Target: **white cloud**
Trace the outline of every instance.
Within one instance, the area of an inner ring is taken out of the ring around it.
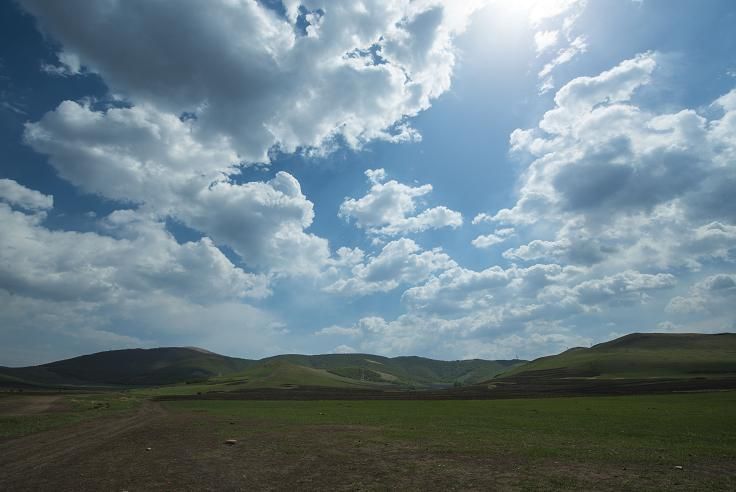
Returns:
[[[315,331],[315,335],[322,336],[345,336],[354,337],[360,335],[360,330],[354,327],[344,327],[333,325],[321,329],[316,332]]]
[[[688,296],[679,296],[672,298],[667,307],[667,312],[675,314],[689,314],[705,312],[718,312],[725,313],[733,311],[733,304],[736,299],[736,274],[717,274],[709,276],[694,284],[691,288]]]
[[[238,176],[243,165],[268,161],[271,150],[324,154],[342,142],[355,149],[374,139],[397,141],[419,138],[406,119],[429,107],[431,101],[449,89],[455,61],[454,36],[462,32],[480,2],[371,2],[365,5],[285,2],[286,16],[254,0],[212,2],[205,17],[196,2],[179,2],[175,18],[171,18],[165,5],[141,7],[133,4],[59,6],[28,0],[22,5],[37,18],[39,27],[61,44],[60,65],[49,70],[67,75],[88,71],[99,74],[115,94],[113,108],[65,101],[39,121],[26,126],[25,141],[37,151],[46,154],[59,175],[85,191],[126,203],[161,218],[169,216],[235,250],[248,265],[279,273],[317,275],[330,259],[327,241],[305,231],[314,220],[313,205],[302,193],[298,181],[284,172],[270,181],[242,183]],[[445,207],[436,207],[386,226],[385,235],[461,224],[461,215]],[[168,18],[163,25],[155,19]]]
[[[352,354],[357,352],[353,347],[343,344],[338,346],[333,349],[333,353],[338,354]]]
[[[22,5],[37,18],[40,28],[62,44],[61,66],[79,70],[79,66],[100,74],[112,90],[139,105],[151,104],[161,111],[177,115],[188,112],[196,114],[195,134],[225,135],[245,161],[268,161],[268,152],[273,146],[289,153],[301,148],[327,152],[338,137],[354,148],[374,139],[399,141],[418,137],[404,119],[430,107],[431,101],[449,89],[456,56],[452,38],[464,30],[469,18],[482,2],[418,2],[373,0],[356,4],[319,1],[285,2],[286,17],[254,0],[209,2],[206,16],[197,1],[185,0],[177,3],[177,16],[170,16],[170,5],[156,3],[144,6],[128,2],[97,4],[72,0],[61,5],[34,0],[23,0]],[[305,32],[299,29],[303,22],[308,24]]]
[[[421,282],[434,272],[443,270],[455,266],[454,261],[446,254],[439,249],[424,251],[413,241],[407,238],[403,238],[387,243],[378,255],[367,258],[364,263],[355,264],[347,274],[343,273],[340,278],[325,288],[326,292],[335,293],[347,296],[361,296],[379,292],[388,292],[404,284],[416,284]]]
[[[180,244],[166,230],[164,224],[146,215],[130,210],[119,210],[104,218],[100,224],[100,232],[79,232],[52,230],[44,226],[42,214],[15,210],[0,202],[0,220],[3,224],[3,233],[0,237],[0,323],[5,329],[0,331],[0,343],[11,345],[22,354],[24,347],[40,347],[33,360],[44,355],[43,345],[63,340],[68,354],[54,353],[55,357],[87,351],[134,346],[170,344],[169,337],[174,337],[178,344],[202,345],[231,352],[222,341],[227,338],[243,342],[240,350],[258,353],[278,336],[267,326],[273,316],[243,302],[270,296],[269,277],[245,272],[236,266],[207,238]]]
[[[194,303],[205,303],[246,298],[262,298],[270,294],[267,277],[247,273],[236,267],[206,237],[198,241],[180,244],[166,231],[164,225],[130,211],[116,211],[104,220],[106,228],[117,237],[98,234],[48,230],[42,225],[40,216],[21,213],[0,203],[0,213],[5,230],[0,240],[0,287],[16,295],[48,300],[77,300],[89,302],[117,302],[136,293],[157,292],[185,298]]]
[[[174,215],[192,227],[208,234],[217,242],[229,245],[241,256],[246,263],[263,267],[271,271],[295,274],[317,274],[330,256],[327,240],[304,231],[314,219],[313,204],[302,194],[300,186],[296,179],[286,172],[278,172],[274,178],[267,182],[252,182],[240,184],[223,181],[218,182],[205,189],[199,191],[191,202],[184,202],[172,211]]]
[[[565,23],[570,23],[570,19],[574,16],[579,15],[578,10],[583,8],[587,2],[586,0],[535,0],[529,11],[529,20],[532,26],[538,27],[543,23],[563,15],[567,14],[564,19]]]
[[[473,225],[477,225],[482,223],[484,222],[488,222],[493,223],[495,220],[493,216],[485,213],[479,213],[473,218],[472,223]]]
[[[573,35],[573,29],[578,19],[584,11],[587,4],[587,0],[547,0],[533,2],[529,11],[529,21],[532,27],[536,29],[534,39],[537,57],[540,57],[556,45],[564,43],[562,47],[557,50],[553,58],[546,62],[538,74],[540,81],[540,93],[545,93],[555,88],[553,71],[562,64],[568,63],[581,54],[587,52],[587,43],[584,35]]]
[[[736,156],[733,134],[736,111],[730,107],[730,93],[718,99],[715,104],[723,116],[709,120],[689,108],[672,114],[656,114],[632,103],[635,90],[651,82],[657,63],[657,54],[647,53],[625,61],[598,76],[577,78],[560,89],[555,97],[556,107],[545,114],[537,129],[513,131],[510,144],[516,153],[526,153],[534,159],[522,178],[519,198],[513,208],[501,210],[492,217],[495,221],[528,227],[532,224],[556,225],[556,238],[538,238],[504,253],[505,258],[532,261],[541,259],[591,265],[603,262],[622,269],[655,265],[662,270],[676,266],[697,269],[707,260],[733,261],[733,249],[726,244],[733,232],[736,201],[726,188],[736,183],[736,173],[729,164]]]
[[[607,256],[615,251],[615,247],[610,245],[603,245],[598,239],[589,237],[580,234],[574,237],[563,236],[559,239],[554,241],[534,240],[521,246],[504,251],[503,257],[510,260],[535,261],[541,260],[575,264],[590,265],[603,261]]]
[[[500,339],[513,345],[514,335],[480,335],[491,329],[523,330],[526,338],[535,333],[534,323],[557,324],[550,339],[577,325],[576,334],[598,340],[610,335],[592,327],[604,325],[603,320],[640,330],[656,329],[658,323],[669,329],[709,332],[726,330],[734,326],[732,286],[736,256],[736,199],[725,188],[736,186],[734,131],[736,127],[736,90],[717,99],[707,112],[709,117],[689,109],[667,113],[640,106],[636,91],[656,79],[659,55],[646,52],[596,76],[575,78],[559,90],[555,97],[555,107],[546,113],[536,129],[513,131],[510,142],[513,154],[532,158],[521,178],[519,195],[514,206],[494,213],[479,213],[472,222],[513,224],[515,235],[526,242],[503,253],[505,260],[525,262],[530,266],[497,267],[479,272],[460,269],[444,271],[404,293],[403,300],[409,315],[457,327],[465,336],[460,342],[498,349]],[[626,314],[631,305],[636,305],[636,314]],[[495,283],[480,282],[486,277],[495,279]],[[681,290],[691,283],[690,293]]]
[[[554,81],[551,76],[552,71],[560,65],[571,62],[577,55],[587,52],[587,44],[584,36],[578,36],[570,42],[568,46],[558,51],[556,56],[542,68],[538,74],[539,78],[543,80],[540,90],[542,94],[554,88]]]
[[[124,202],[137,204],[146,212],[162,217],[170,216],[207,235],[219,244],[226,244],[238,253],[247,264],[272,271],[298,274],[318,272],[329,255],[327,241],[305,231],[314,219],[313,205],[301,192],[300,184],[288,173],[280,172],[269,182],[236,183],[238,156],[226,139],[218,138],[201,141],[192,134],[191,120],[184,121],[146,106],[99,111],[67,100],[55,110],[46,114],[39,122],[26,124],[25,141],[37,151],[48,155],[50,162],[62,177],[86,191]]]
[[[555,45],[556,45],[559,39],[559,31],[555,30],[548,31],[539,31],[535,33],[534,39],[536,47],[537,55],[541,54]]]
[[[576,285],[572,290],[580,303],[587,305],[592,305],[612,301],[618,304],[629,304],[642,302],[644,293],[652,290],[669,289],[675,286],[676,280],[672,274],[644,274],[634,271],[627,271],[598,279],[589,280]]]
[[[458,228],[462,223],[462,217],[460,213],[441,206],[430,208],[417,213],[417,200],[432,191],[432,186],[428,184],[415,187],[408,186],[393,180],[385,182],[386,174],[383,169],[365,171],[372,185],[367,194],[359,199],[346,198],[340,206],[339,215],[347,220],[354,219],[358,227],[365,229],[371,234],[392,236],[400,234],[420,232],[430,229],[436,229],[444,227]]]
[[[226,139],[198,139],[192,132],[192,120],[185,121],[146,105],[127,108],[113,108],[97,111],[88,105],[65,100],[53,111],[47,112],[39,122],[26,124],[24,139],[35,151],[48,155],[49,160],[61,177],[87,192],[122,201],[137,203],[154,202],[156,208],[165,210],[182,195],[189,195],[214,181],[237,172],[238,156]]]
[[[53,208],[53,197],[25,187],[10,179],[0,179],[0,199],[12,205],[31,211],[41,211]]]
[[[493,357],[497,358],[534,357],[554,351],[605,340],[608,334],[587,323],[602,324],[600,319],[609,319],[614,310],[624,311],[633,304],[645,306],[652,303],[649,295],[667,291],[675,286],[674,276],[667,274],[648,274],[632,271],[591,279],[589,271],[549,264],[540,264],[527,268],[512,267],[504,269],[497,266],[478,272],[457,267],[441,271],[422,285],[409,288],[401,298],[407,312],[392,320],[371,316],[360,319],[350,330],[359,341],[359,350],[397,355],[414,353],[443,354],[451,353],[465,357]],[[575,324],[587,316],[586,329]]]
[[[504,228],[500,229],[497,229],[493,234],[481,235],[472,240],[471,244],[477,248],[488,248],[494,245],[502,243],[511,237],[514,232],[514,228]]]

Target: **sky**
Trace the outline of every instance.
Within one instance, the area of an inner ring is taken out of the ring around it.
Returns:
[[[145,1],[21,0],[0,3],[0,365],[29,365],[110,349],[165,346],[197,346],[228,355],[255,358],[284,353],[365,353],[426,356],[445,360],[531,358],[598,343],[631,332],[721,332],[736,331],[736,4],[732,1],[644,0],[363,0],[211,0]]]

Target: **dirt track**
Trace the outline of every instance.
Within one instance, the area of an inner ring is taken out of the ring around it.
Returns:
[[[81,455],[107,445],[114,445],[114,441],[118,436],[144,426],[166,414],[160,405],[145,401],[135,413],[122,416],[105,417],[81,423],[75,426],[62,428],[11,440],[0,444],[0,490],[17,490],[25,488],[30,476],[43,472],[46,467],[59,467],[68,462],[76,462]],[[47,397],[43,399],[30,399],[30,404],[39,408],[46,403],[50,404],[61,397]]]
[[[6,416],[25,415],[60,411],[66,408],[66,406],[61,395],[35,395],[31,397],[9,398],[0,399],[0,416]]]

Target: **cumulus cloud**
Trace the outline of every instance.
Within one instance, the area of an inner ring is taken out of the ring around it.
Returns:
[[[543,353],[560,351],[576,346],[589,346],[594,340],[558,324],[540,321],[523,323],[512,331],[499,329],[481,336],[464,326],[469,320],[447,320],[436,317],[424,317],[413,314],[407,314],[389,321],[381,317],[373,316],[361,318],[354,326],[360,333],[356,345],[361,352],[378,353],[394,356],[408,355],[422,353],[441,358],[448,352],[465,359],[480,358],[495,359],[534,358]],[[483,320],[475,320],[480,324]]]
[[[449,89],[455,61],[454,37],[464,31],[469,18],[482,2],[389,2],[376,0],[363,5],[312,1],[283,3],[283,11],[253,0],[214,1],[203,16],[199,3],[188,1],[177,3],[177,15],[171,18],[169,5],[116,2],[103,5],[67,4],[62,8],[51,3],[29,0],[21,3],[37,20],[39,28],[60,44],[59,64],[46,70],[58,75],[97,73],[115,94],[111,103],[65,101],[38,121],[25,125],[25,142],[47,157],[60,176],[83,190],[132,206],[161,219],[168,216],[234,250],[247,265],[276,273],[317,275],[329,261],[328,241],[306,231],[314,219],[313,207],[294,178],[283,171],[269,181],[242,183],[241,167],[270,160],[271,151],[325,154],[341,143],[356,149],[374,139],[401,141],[419,138],[406,119],[429,107],[433,100]],[[383,233],[388,235],[461,224],[460,214],[445,207],[436,207],[385,225]]]
[[[624,61],[617,66],[596,76],[576,78],[559,90],[555,97],[556,106],[545,114],[536,129],[513,131],[510,140],[512,151],[533,158],[523,177],[518,201],[512,208],[500,210],[492,216],[493,221],[523,226],[544,222],[558,225],[555,238],[539,238],[505,253],[506,258],[530,261],[542,259],[590,265],[608,260],[618,261],[620,266],[654,264],[662,268],[681,266],[696,270],[708,259],[734,257],[723,241],[731,237],[736,200],[723,189],[736,181],[736,173],[730,164],[736,155],[732,134],[736,113],[729,102],[730,92],[713,103],[721,114],[710,120],[693,110],[659,114],[638,106],[632,100],[637,89],[650,83],[657,67],[657,54],[646,53]],[[487,220],[488,214],[475,219]]]
[[[479,213],[473,218],[472,223],[473,225],[477,225],[485,222],[489,222],[491,223],[495,222],[495,220],[493,216],[486,213]]]
[[[643,296],[647,291],[673,288],[677,282],[672,274],[645,274],[634,271],[627,271],[598,279],[588,280],[575,286],[572,291],[580,303],[587,305],[599,304],[612,301],[621,304],[632,304],[647,299]]]
[[[561,350],[606,339],[608,334],[595,329],[576,330],[576,323],[583,319],[593,323],[600,323],[601,316],[610,316],[612,310],[623,309],[634,304],[645,305],[652,303],[649,296],[672,289],[677,281],[671,274],[649,274],[633,271],[600,277],[590,277],[590,271],[551,264],[540,264],[525,268],[513,266],[506,269],[495,266],[479,272],[456,266],[433,275],[424,284],[407,289],[401,298],[407,312],[392,320],[374,316],[365,317],[349,328],[351,336],[358,340],[360,350],[399,355],[418,352],[431,353],[454,353],[469,357],[487,357],[510,358],[517,356],[535,357],[555,349]]]
[[[237,172],[238,156],[225,138],[199,139],[192,134],[192,120],[183,121],[178,117],[161,112],[149,105],[95,110],[91,105],[65,100],[56,109],[45,114],[39,122],[25,124],[24,141],[38,152],[46,155],[59,176],[86,191],[116,200],[134,203],[155,202],[156,208],[165,210],[182,195],[191,194],[191,189],[204,187],[218,179]]]
[[[514,228],[504,228],[500,229],[497,229],[493,234],[481,235],[472,240],[471,244],[477,248],[487,248],[503,242],[510,238],[514,232]]]
[[[179,244],[160,221],[132,210],[119,210],[101,220],[98,232],[77,232],[48,229],[44,224],[44,214],[16,210],[0,202],[0,219],[4,225],[0,240],[0,323],[4,326],[0,338],[20,350],[34,341],[75,340],[74,345],[84,350],[118,347],[164,344],[170,335],[194,344],[210,343],[222,347],[223,333],[245,342],[248,334],[264,343],[270,337],[267,322],[272,317],[244,302],[266,298],[271,293],[268,276],[249,273],[236,266],[206,237]],[[244,350],[259,350],[257,346],[246,344]],[[43,357],[42,350],[33,357]]]
[[[361,296],[379,292],[388,292],[404,284],[416,284],[421,282],[434,272],[453,267],[455,263],[450,257],[439,249],[424,251],[411,239],[403,238],[386,244],[378,255],[369,257],[363,262],[355,264],[346,274],[325,288],[326,292],[335,293],[348,296]]]
[[[694,284],[691,288],[688,296],[679,296],[672,298],[667,307],[668,312],[674,314],[691,314],[702,313],[710,311],[723,313],[732,312],[733,303],[736,298],[736,274],[717,274],[709,276]]]
[[[176,115],[186,112],[196,115],[195,133],[228,137],[243,160],[267,162],[270,148],[291,152],[301,148],[327,152],[336,137],[355,148],[375,138],[396,141],[418,138],[405,120],[430,106],[431,101],[449,89],[456,58],[453,38],[464,30],[469,18],[482,2],[398,2],[378,0],[353,4],[312,0],[284,2],[285,15],[257,0],[212,1],[205,16],[198,1],[178,1],[174,17],[167,3],[111,2],[95,4],[75,0],[61,4],[32,0],[23,0],[23,7],[36,17],[40,28],[61,44],[60,66],[72,73],[82,68],[100,75],[113,90],[139,105],[150,104],[162,111]]]
[[[53,197],[25,187],[13,180],[7,179],[0,179],[0,199],[12,205],[31,211],[41,211],[53,208]]]
[[[413,187],[392,180],[385,182],[387,173],[382,169],[366,170],[365,173],[372,185],[367,194],[358,199],[346,198],[340,206],[339,215],[347,220],[354,219],[357,226],[366,230],[371,234],[388,236],[418,232],[445,227],[458,228],[462,223],[462,215],[444,206],[429,208],[417,213],[417,200],[433,191],[430,184]]]
[[[570,329],[620,323],[630,330],[633,322],[641,330],[657,329],[657,321],[670,329],[713,332],[734,326],[732,313],[736,230],[733,195],[724,192],[734,182],[736,90],[718,98],[705,113],[688,109],[670,113],[653,111],[636,102],[637,91],[655,80],[660,57],[655,53],[643,53],[595,76],[578,77],[561,88],[555,96],[555,107],[546,112],[536,129],[514,131],[510,139],[511,153],[530,162],[520,179],[519,195],[514,206],[494,213],[478,213],[472,224],[509,224],[523,244],[506,250],[502,258],[520,264],[477,271],[456,267],[433,274],[424,284],[408,288],[401,297],[407,313],[387,323],[428,336],[421,328],[429,325],[456,333],[454,350],[474,344],[496,354],[510,347],[525,347],[521,340],[571,341],[576,337],[595,341],[609,336],[599,329]],[[497,232],[477,238],[497,244],[503,237]],[[637,318],[626,314],[627,307],[637,306]],[[693,284],[688,294],[680,293],[686,284]],[[662,320],[666,316],[678,316],[677,320]]]
[[[88,105],[67,101],[38,121],[26,125],[25,141],[37,151],[46,154],[59,175],[83,190],[126,203],[138,205],[144,211],[162,217],[169,216],[235,250],[247,264],[276,272],[315,273],[329,256],[327,241],[305,231],[314,219],[313,205],[302,193],[298,181],[288,173],[280,172],[268,182],[236,182],[238,157],[225,138],[200,140],[192,134],[192,120],[182,120],[147,106],[95,110]]]
[[[568,264],[590,265],[598,263],[606,259],[606,257],[615,252],[615,247],[610,245],[604,245],[596,238],[587,237],[579,235],[575,237],[564,237],[560,239],[551,241],[539,240],[533,240],[527,244],[504,251],[503,257],[510,260],[535,261],[553,261]]]
[[[233,265],[206,237],[198,241],[179,244],[166,230],[164,225],[129,210],[116,211],[105,219],[106,229],[117,236],[65,231],[53,231],[44,227],[39,216],[12,210],[6,205],[0,203],[0,213],[4,226],[4,233],[1,238],[0,287],[13,294],[39,299],[117,302],[138,292],[162,292],[198,303],[247,298],[262,298],[270,294],[267,277],[247,273]]]

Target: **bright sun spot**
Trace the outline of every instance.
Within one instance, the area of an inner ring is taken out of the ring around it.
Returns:
[[[493,4],[497,13],[504,16],[515,18],[524,17],[534,26],[538,25],[547,19],[558,16],[571,8],[574,4],[579,3],[579,0],[496,0]]]

